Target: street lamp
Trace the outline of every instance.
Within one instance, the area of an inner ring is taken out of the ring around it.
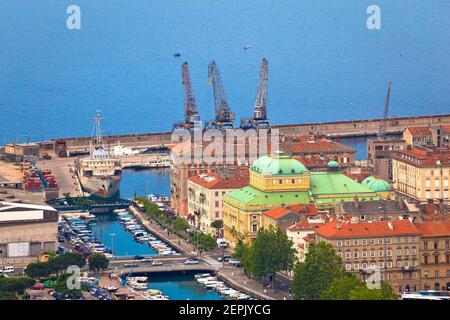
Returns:
[[[113,257],[114,255],[114,237],[117,235],[114,233],[110,233],[111,239],[111,250]]]

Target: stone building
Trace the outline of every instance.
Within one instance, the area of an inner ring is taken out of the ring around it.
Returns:
[[[422,284],[421,289],[428,290],[450,290],[450,221],[440,221],[438,222],[431,222],[417,223],[416,225],[421,234],[420,246],[421,264],[421,276]]]
[[[323,241],[331,244],[342,259],[344,269],[355,274],[368,283],[379,280],[389,283],[394,291],[399,294],[406,292],[420,290],[420,231],[410,220],[399,220],[397,221],[365,222],[357,223],[334,221],[323,225],[315,230],[317,242]]]

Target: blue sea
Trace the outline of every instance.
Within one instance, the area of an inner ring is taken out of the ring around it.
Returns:
[[[371,0],[320,1],[316,0],[208,0],[0,0],[0,144],[16,140],[23,141],[92,134],[92,118],[98,108],[104,113],[104,134],[170,130],[173,122],[183,119],[183,93],[179,66],[185,60],[189,62],[196,99],[203,121],[213,118],[212,90],[207,84],[207,65],[213,58],[217,61],[230,107],[241,118],[250,116],[254,102],[261,58],[266,57],[269,62],[269,89],[268,96],[269,118],[276,124],[382,117],[388,79],[392,81],[390,115],[406,116],[450,112],[450,2],[446,0],[375,1],[381,10],[381,30],[370,30],[366,28],[367,7],[375,3]],[[81,8],[81,30],[70,30],[66,28],[67,8],[72,3]],[[172,56],[178,52],[182,54],[179,59]]]

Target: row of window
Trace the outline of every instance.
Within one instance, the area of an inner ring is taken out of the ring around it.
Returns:
[[[409,256],[410,254],[414,257],[417,253],[417,252],[416,248],[411,248],[411,251],[408,247],[403,249],[397,249],[396,252],[397,256],[401,256],[402,254],[405,256]],[[353,255],[349,250],[345,254],[345,258],[348,259],[355,258],[359,258],[359,251],[353,251]],[[365,250],[361,252],[361,257],[363,258],[367,258],[369,253]],[[378,250],[378,257],[384,257],[385,253],[385,250]],[[392,252],[391,248],[386,250],[386,254],[387,258],[392,256]],[[370,257],[376,257],[376,253],[375,250],[370,250]],[[342,253],[338,251],[338,255],[342,257]]]
[[[350,262],[345,264],[345,269],[348,271],[355,270],[353,271],[366,270],[369,268],[375,271],[377,267],[381,269],[387,268],[389,269],[394,267],[394,263],[391,261],[387,261],[389,262],[378,262],[378,266],[375,262],[371,262],[370,264],[364,263],[358,264],[360,263],[354,263],[353,266]],[[417,266],[417,262],[418,261],[414,260],[410,263],[411,262],[407,260],[407,261],[397,260],[395,264],[396,268],[407,267],[411,267],[409,266],[415,267]]]
[[[391,239],[392,238],[380,238],[376,239],[358,239],[348,240],[342,241],[344,240],[338,240],[337,242],[337,246],[340,247],[344,245],[345,246],[356,246],[360,245],[364,246],[368,244],[371,245],[375,245],[376,243],[380,245],[383,244],[389,244],[393,243]],[[399,237],[398,239],[397,237],[397,243],[404,243],[406,244],[411,243],[415,243],[418,241],[416,237],[407,237],[403,238]]]

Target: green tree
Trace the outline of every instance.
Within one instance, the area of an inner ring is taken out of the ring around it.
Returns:
[[[390,286],[386,283],[382,281],[380,289],[375,289],[377,288],[371,289],[366,286],[367,285],[360,286],[356,288],[349,293],[349,300],[397,300],[397,297]]]
[[[89,269],[93,271],[102,271],[108,268],[109,264],[109,261],[104,254],[100,253],[94,253],[94,254],[90,256],[88,260],[89,262]]]
[[[209,234],[203,233],[201,233],[197,236],[199,236],[199,246],[202,250],[207,251],[211,251],[215,249],[217,245],[216,242],[216,240]]]
[[[54,288],[55,291],[63,295],[69,294],[72,298],[79,298],[83,295],[81,289],[69,289],[67,285],[69,279],[68,278],[74,275],[69,273],[64,273],[58,277],[55,283]]]
[[[24,271],[26,275],[32,278],[45,278],[47,277],[52,273],[48,265],[48,263],[29,263]]]
[[[18,276],[16,277],[0,278],[0,291],[3,292],[11,292],[15,294],[23,294],[25,289],[30,287],[34,285],[35,284],[35,280],[29,277],[26,277]]]
[[[295,250],[293,247],[293,243],[281,229],[271,226],[268,228],[262,228],[258,231],[256,239],[252,243],[248,251],[248,260],[245,262],[246,268],[251,274],[259,280],[269,276],[274,276],[276,272],[291,269],[295,260]]]
[[[310,245],[304,262],[299,263],[295,266],[292,287],[293,299],[320,299],[321,293],[329,287],[334,279],[338,278],[343,276],[342,263],[341,257],[337,256],[332,245],[324,242],[318,242],[320,243]]]
[[[238,239],[235,246],[234,251],[232,255],[235,259],[239,260],[242,268],[246,270],[248,270],[250,266],[249,264],[250,262],[250,246],[249,244],[244,242],[242,239]]]
[[[176,233],[178,233],[185,230],[189,225],[187,221],[181,218],[177,218],[173,223],[173,228]]]
[[[321,293],[321,300],[349,300],[349,295],[351,291],[365,285],[358,277],[352,274],[346,274],[341,277],[336,278],[332,281],[329,287]]]

